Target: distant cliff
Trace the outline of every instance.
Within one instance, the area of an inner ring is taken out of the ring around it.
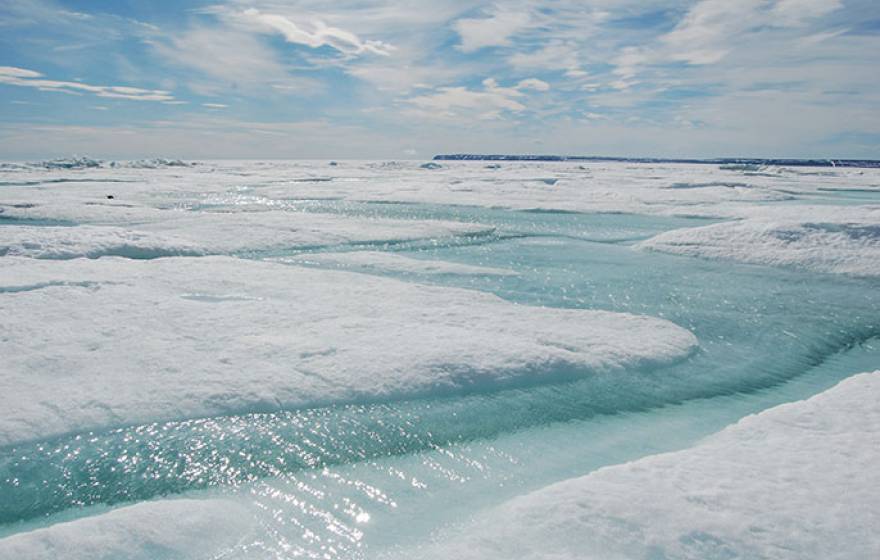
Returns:
[[[671,158],[640,158],[618,157],[583,156],[545,155],[467,154],[442,154],[434,156],[433,160],[458,161],[531,161],[552,162],[556,161],[591,162],[669,163],[702,164],[744,166],[787,166],[880,168],[880,160],[834,159],[772,159],[750,158],[725,158],[703,159]]]

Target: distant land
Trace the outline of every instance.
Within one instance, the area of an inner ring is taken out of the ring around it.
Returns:
[[[577,162],[621,162],[644,163],[672,163],[747,166],[766,166],[833,167],[880,168],[880,160],[844,159],[772,159],[750,158],[718,158],[710,159],[619,157],[585,156],[541,155],[471,154],[437,154],[433,159],[439,161],[502,161]]]

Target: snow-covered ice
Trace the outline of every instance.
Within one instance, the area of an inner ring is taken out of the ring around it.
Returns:
[[[111,256],[150,257],[214,254],[250,251],[292,250],[357,243],[384,244],[435,238],[449,238],[488,235],[492,233],[492,227],[436,221],[415,222],[399,220],[367,219],[352,219],[330,214],[269,212],[224,214],[202,213],[190,216],[174,216],[167,220],[140,224],[125,228],[115,226],[31,227],[9,226],[0,242],[0,253],[41,258],[65,258]]]
[[[746,418],[692,448],[678,452],[647,457],[631,463],[603,468],[585,477],[568,480],[514,499],[480,516],[478,520],[420,557],[433,558],[595,560],[657,558],[701,560],[727,558],[778,560],[876,558],[880,553],[880,471],[876,467],[880,454],[880,371],[853,376],[830,390],[805,401],[783,405]]]
[[[7,257],[0,259],[0,312],[4,317],[2,348],[5,375],[0,380],[5,412],[0,420],[0,445],[73,431],[157,420],[419,395],[516,383],[538,383],[544,376],[565,377],[667,363],[684,358],[698,345],[693,334],[663,319],[599,311],[538,308],[514,305],[489,294],[458,289],[423,286],[377,277],[220,257],[158,259],[149,262],[115,258],[55,262]]]
[[[756,217],[739,221],[725,222],[702,227],[675,230],[662,233],[639,244],[640,248],[696,257],[728,259],[748,263],[803,268],[818,272],[850,274],[857,276],[880,277],[880,206],[866,210],[807,208],[786,212],[774,217],[760,212]]]
[[[182,558],[219,558],[250,531],[253,521],[251,514],[236,501],[219,499],[198,500],[190,499],[174,499],[141,503],[27,532],[0,539],[0,557],[14,559],[63,558],[73,560],[172,560]]]
[[[205,249],[193,243],[168,236],[113,227],[90,226],[62,227],[53,226],[45,227],[10,226],[4,227],[0,241],[0,255],[46,259],[71,259],[83,257],[96,258],[103,256],[122,256],[132,258],[151,258],[186,255],[195,256],[205,254]]]

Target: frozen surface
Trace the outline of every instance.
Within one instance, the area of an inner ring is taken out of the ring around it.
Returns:
[[[137,224],[125,228],[117,226],[59,226],[35,227],[16,225],[5,226],[0,241],[0,255],[63,259],[80,257],[121,256],[140,258],[182,255],[194,255],[299,249],[350,244],[391,244],[428,238],[457,237],[461,238],[485,236],[492,233],[492,227],[430,220],[417,222],[385,219],[349,218],[331,214],[283,212],[265,212],[225,214],[213,213],[186,214],[168,211],[157,221]]]
[[[116,227],[85,226],[71,227],[60,227],[54,226],[42,227],[10,226],[4,228],[0,237],[0,256],[27,257],[45,259],[72,259],[81,257],[96,258],[103,256],[123,256],[131,258],[155,258],[165,256],[187,255],[194,256],[204,254],[205,249],[193,243],[167,236],[145,232],[134,231]]]
[[[0,557],[32,559],[63,547],[67,557],[197,558],[259,560],[293,557],[339,559],[481,556],[568,558],[811,558],[874,557],[878,502],[871,453],[877,447],[877,373],[852,379],[826,395],[754,416],[693,448],[699,441],[755,412],[816,395],[856,373],[880,368],[880,293],[877,283],[880,169],[611,162],[507,162],[339,161],[104,162],[81,159],[0,166]]]
[[[0,539],[0,557],[14,559],[63,558],[71,560],[172,560],[181,558],[206,559],[222,558],[224,552],[236,545],[252,528],[253,516],[236,501],[216,499],[208,500],[176,499],[141,503],[100,514]]]
[[[727,259],[756,264],[797,267],[819,272],[848,274],[857,276],[880,277],[880,208],[861,210],[833,208],[803,208],[798,212],[789,211],[778,217],[762,215],[741,221],[727,222],[696,228],[682,229],[665,232],[639,244],[641,248],[695,257]]]
[[[307,248],[357,243],[382,245],[427,238],[437,238],[461,236],[484,236],[492,233],[493,227],[434,220],[414,221],[373,218],[355,218],[330,214],[274,211],[264,212],[241,212],[225,213],[209,212],[191,213],[165,221],[139,226],[145,230],[185,238],[204,247],[209,252],[216,253]]]
[[[447,392],[515,383],[537,383],[544,377],[561,378],[669,363],[686,357],[698,344],[693,334],[662,319],[598,311],[554,309],[513,305],[489,294],[458,289],[421,286],[383,278],[218,257],[160,259],[148,262],[114,258],[57,262],[7,257],[0,259],[0,312],[5,318],[1,344],[5,374],[0,380],[5,410],[0,425],[0,445],[67,432],[155,420]]]
[[[630,463],[603,468],[587,476],[565,481],[510,501],[486,513],[459,535],[449,536],[424,558],[618,559],[657,558],[702,560],[728,558],[779,560],[875,558],[880,554],[880,537],[876,530],[880,521],[880,472],[876,467],[880,454],[880,371],[855,376],[808,400],[780,406],[746,418],[689,450],[653,456]]]

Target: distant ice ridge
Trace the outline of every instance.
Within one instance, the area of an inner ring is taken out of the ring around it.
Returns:
[[[140,503],[93,516],[56,524],[49,527],[18,534],[0,540],[0,558],[26,560],[61,558],[68,560],[165,560],[223,558],[223,553],[232,548],[251,528],[253,516],[240,504],[231,500],[213,499],[204,500],[175,499]]]
[[[809,167],[855,167],[876,168],[880,167],[880,161],[876,160],[841,159],[800,159],[786,158],[782,159],[744,158],[713,158],[709,159],[681,158],[616,157],[602,156],[575,156],[540,154],[442,154],[434,156],[433,160],[460,161],[515,161],[538,162],[587,162],[602,163],[606,162],[621,163],[676,164],[697,164],[731,166],[742,166],[779,165]]]
[[[829,208],[805,207],[799,212],[771,213],[740,221],[728,222],[695,228],[680,229],[662,233],[639,244],[640,248],[676,254],[706,258],[727,259],[748,263],[802,268],[818,272],[835,273],[866,277],[880,277],[880,208]]]
[[[123,161],[106,161],[93,159],[86,157],[76,157],[21,163],[0,163],[0,170],[77,170],[103,168],[118,168],[153,169],[167,167],[190,167],[196,164],[177,159],[158,158]]]
[[[849,378],[832,389],[807,400],[780,406],[748,417],[690,449],[649,457],[622,465],[603,468],[585,477],[568,480],[514,499],[480,516],[461,536],[451,535],[428,553],[419,551],[419,558],[496,559],[610,560],[637,559],[848,560],[880,557],[880,470],[880,370]]]
[[[693,351],[698,342],[690,332],[662,319],[597,311],[540,308],[512,304],[482,292],[420,285],[367,275],[221,257],[171,258],[146,261],[114,258],[49,261],[6,256],[0,259],[0,316],[4,317],[0,351],[4,361],[0,389],[4,404],[0,422],[0,445],[66,433],[150,421],[343,402],[396,398],[542,382],[594,373],[610,374],[623,368],[652,367],[680,360]]]

